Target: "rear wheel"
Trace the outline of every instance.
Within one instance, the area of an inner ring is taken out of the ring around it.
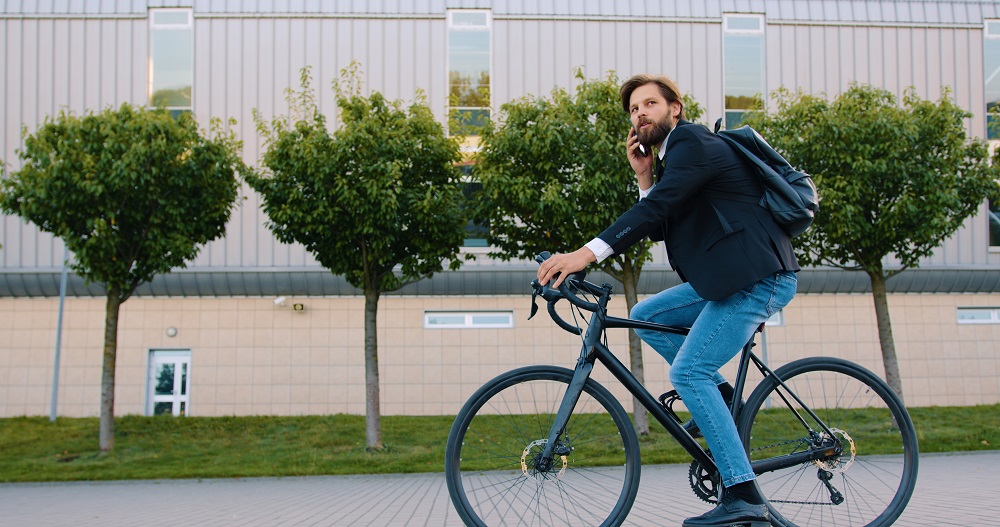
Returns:
[[[901,401],[885,382],[864,367],[841,359],[817,357],[795,361],[775,370],[775,375],[765,378],[749,397],[739,417],[738,430],[758,475],[757,481],[763,494],[769,501],[773,524],[780,527],[861,526],[877,527],[891,525],[904,510],[915,486],[918,461],[917,439],[912,422]],[[780,465],[782,461],[796,455],[811,455],[814,459],[790,466],[759,473],[764,464]],[[776,381],[775,376],[783,380],[786,386],[812,410],[828,428],[824,428]]]
[[[550,464],[541,460],[540,455],[547,442],[553,420],[573,375],[572,370],[546,366],[532,366],[502,374],[479,389],[460,411],[452,427],[446,447],[445,474],[451,499],[466,525],[483,526],[519,525],[576,526],[587,525],[618,526],[624,521],[634,501],[639,485],[640,461],[638,439],[628,415],[610,392],[592,380],[588,380]]]

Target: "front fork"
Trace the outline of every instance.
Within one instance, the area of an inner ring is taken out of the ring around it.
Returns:
[[[593,362],[581,357],[574,371],[573,378],[568,386],[552,425],[547,441],[535,465],[539,471],[546,471],[551,470],[554,458],[556,454],[562,455],[566,454],[560,445],[560,439],[564,434],[570,418],[581,395],[584,387],[593,369]]]

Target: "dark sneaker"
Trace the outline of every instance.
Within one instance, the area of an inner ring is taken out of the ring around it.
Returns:
[[[730,494],[725,493],[720,504],[710,511],[700,516],[686,519],[683,523],[683,527],[729,527],[738,525],[745,527],[770,527],[769,515],[766,505],[762,504],[758,505],[751,504]]]
[[[703,437],[697,424],[694,420],[690,420],[684,423],[683,423],[682,427],[690,434],[692,438],[698,438]]]

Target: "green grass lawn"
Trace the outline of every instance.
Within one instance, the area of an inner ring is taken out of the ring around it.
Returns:
[[[443,471],[444,448],[453,416],[423,417],[383,416],[384,451],[370,452],[365,449],[363,416],[335,415],[290,417],[150,417],[128,416],[117,418],[115,449],[105,454],[98,449],[98,420],[94,418],[59,418],[54,424],[43,417],[0,419],[0,482],[288,476],[432,472]],[[1000,404],[991,406],[911,408],[923,453],[999,449],[1000,445]],[[641,439],[643,464],[687,462],[691,460],[657,424],[650,434]]]

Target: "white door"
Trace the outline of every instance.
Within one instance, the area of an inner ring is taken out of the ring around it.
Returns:
[[[146,415],[153,415],[170,414],[174,416],[187,415],[188,411],[190,395],[190,377],[191,355],[190,350],[151,350],[147,383],[147,394]]]

